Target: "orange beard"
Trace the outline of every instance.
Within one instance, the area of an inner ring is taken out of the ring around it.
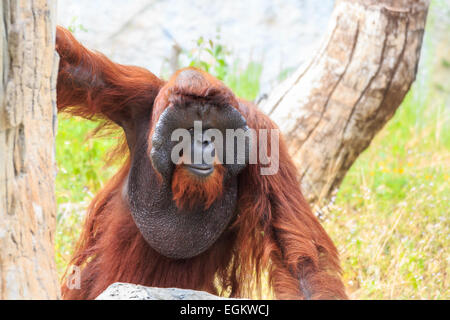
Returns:
[[[174,171],[172,179],[172,187],[173,199],[179,209],[191,210],[203,204],[204,210],[208,209],[213,204],[216,199],[222,195],[223,187],[223,177],[225,169],[222,165],[216,164],[213,173],[207,177],[199,177],[192,173],[186,168],[181,165],[177,165]]]

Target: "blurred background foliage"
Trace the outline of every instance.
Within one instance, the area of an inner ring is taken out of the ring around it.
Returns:
[[[345,283],[352,299],[450,299],[450,293],[448,288],[450,229],[449,213],[450,125],[450,45],[448,35],[450,31],[450,3],[440,0],[433,0],[430,9],[417,80],[393,118],[373,141],[370,146],[358,159],[348,173],[335,198],[321,210],[322,223],[340,250]],[[118,136],[87,139],[97,123],[59,115],[56,154],[58,173],[56,180],[56,193],[58,206],[55,248],[58,271],[61,276],[69,262],[71,253],[79,235],[87,206],[95,193],[104,185],[116,170],[117,166],[106,166],[108,150],[117,143]],[[226,83],[237,95],[254,101],[260,94],[259,79],[264,66],[256,60],[244,65],[233,58],[233,53],[221,42],[220,32],[215,39],[197,39],[191,48],[181,50],[181,67],[191,65],[206,70]],[[73,24],[72,32],[90,32],[82,26]],[[286,78],[292,70],[285,70],[280,73],[279,80]]]

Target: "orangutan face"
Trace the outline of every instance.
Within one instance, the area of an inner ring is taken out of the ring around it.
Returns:
[[[199,254],[212,245],[227,227],[235,214],[238,190],[238,175],[246,166],[248,159],[250,138],[247,134],[248,128],[245,120],[237,108],[227,101],[219,90],[211,97],[198,97],[183,90],[178,94],[174,93],[156,119],[143,124],[139,130],[148,133],[138,135],[128,186],[128,197],[133,217],[139,229],[149,244],[162,254],[172,258],[187,258]],[[186,74],[178,74],[180,84],[191,84],[203,80],[202,75],[188,69]]]

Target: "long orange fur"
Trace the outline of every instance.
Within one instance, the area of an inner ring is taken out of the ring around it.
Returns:
[[[223,190],[223,179],[224,169],[222,165],[216,164],[213,173],[209,176],[204,178],[202,177],[197,177],[194,175],[181,165],[177,165],[173,174],[172,181],[172,187],[173,199],[179,209],[184,209],[191,210],[197,207],[201,207],[205,210],[209,208],[222,194]]]
[[[125,282],[158,287],[175,287],[201,290],[232,297],[258,297],[262,288],[262,280],[266,279],[276,298],[281,299],[323,299],[346,298],[344,287],[341,280],[338,253],[333,243],[317,219],[312,213],[299,188],[296,169],[290,158],[285,145],[281,139],[279,149],[279,171],[276,175],[260,176],[260,164],[249,164],[239,176],[238,208],[235,220],[208,250],[193,258],[174,260],[160,255],[147,244],[134,223],[122,192],[130,166],[129,154],[125,154],[123,167],[96,196],[90,205],[84,226],[70,264],[81,267],[81,289],[69,289],[66,284],[67,277],[63,277],[62,294],[65,299],[95,299],[106,287],[115,282]],[[57,50],[61,57],[57,91],[58,108],[72,114],[91,118],[102,118],[108,123],[119,123],[140,110],[152,110],[152,128],[162,112],[171,103],[182,103],[190,100],[233,105],[246,119],[249,127],[255,129],[275,129],[276,125],[253,104],[236,98],[221,82],[206,73],[197,81],[186,83],[178,79],[178,72],[166,84],[145,69],[115,64],[102,55],[85,49],[67,30],[57,27]],[[186,189],[190,180],[180,173],[174,176],[180,183],[174,193],[186,195]],[[209,190],[204,198],[208,204],[212,200]]]

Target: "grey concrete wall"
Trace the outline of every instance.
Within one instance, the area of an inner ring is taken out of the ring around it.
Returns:
[[[174,40],[182,47],[189,50],[195,47],[195,42],[200,36],[215,39],[218,27],[223,41],[233,53],[233,59],[239,59],[244,66],[250,59],[262,62],[264,66],[262,77],[262,92],[269,92],[276,83],[277,78],[283,69],[297,67],[313,53],[326,29],[333,6],[334,0],[248,0],[244,1],[204,0],[183,1],[183,0],[83,0],[71,1],[59,0],[58,5],[58,23],[65,26],[82,24],[88,32],[77,31],[76,35],[87,47],[101,51],[118,63],[140,65],[159,75],[168,64],[166,60],[170,57]]]

